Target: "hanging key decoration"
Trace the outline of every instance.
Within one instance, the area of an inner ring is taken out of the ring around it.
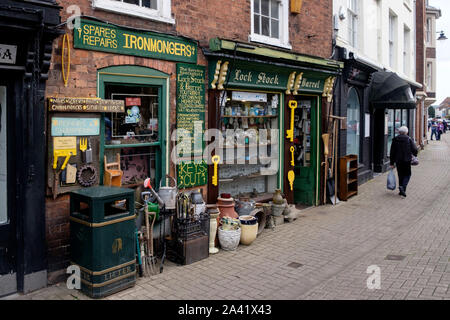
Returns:
[[[289,107],[291,110],[291,117],[290,128],[291,129],[287,130],[287,139],[290,139],[290,143],[294,141],[294,129],[295,113],[295,109],[297,109],[297,101],[293,100],[289,102]]]
[[[295,148],[294,146],[291,146],[290,150],[291,154],[291,166],[295,167],[295,160],[294,156]]]
[[[220,161],[220,156],[216,155],[212,157],[212,161],[214,165],[214,174],[212,178],[212,184],[215,186],[219,185],[218,184],[218,165]]]

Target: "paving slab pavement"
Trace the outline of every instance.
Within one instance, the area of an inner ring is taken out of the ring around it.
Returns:
[[[188,266],[178,266],[168,262],[163,273],[147,278],[139,278],[136,286],[105,298],[107,300],[163,299],[194,300],[272,299],[276,300],[321,299],[345,300],[364,299],[376,300],[411,299],[450,300],[450,134],[444,134],[441,141],[431,141],[419,155],[420,165],[414,168],[406,199],[398,196],[398,191],[387,191],[385,173],[359,187],[359,195],[335,206],[330,205],[312,208],[304,211],[296,221],[278,226],[273,230],[266,229],[251,246],[241,246],[234,252],[221,251],[207,259]],[[67,289],[65,283],[61,283],[26,295],[16,294],[5,299],[31,299],[35,300],[52,299],[90,299],[78,291]],[[379,288],[369,289],[367,284],[370,276],[370,285],[376,286],[378,282],[373,278],[379,270]],[[368,267],[372,267],[375,273],[368,273]]]

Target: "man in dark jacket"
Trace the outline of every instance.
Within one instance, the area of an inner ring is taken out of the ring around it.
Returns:
[[[411,165],[412,155],[417,156],[418,152],[418,148],[412,139],[408,135],[408,128],[404,126],[399,129],[399,135],[393,139],[390,152],[390,164],[393,169],[395,164],[397,167],[399,182],[399,195],[406,197],[406,189],[408,184],[411,177]]]

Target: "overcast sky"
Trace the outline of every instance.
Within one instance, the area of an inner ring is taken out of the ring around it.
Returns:
[[[450,73],[450,2],[449,0],[429,0],[429,5],[441,9],[442,15],[437,21],[436,31],[444,31],[446,35],[449,39],[444,41],[437,41],[437,93],[437,100],[435,104],[438,105],[447,97],[450,97],[450,81],[449,77]],[[436,33],[436,37],[440,36]]]

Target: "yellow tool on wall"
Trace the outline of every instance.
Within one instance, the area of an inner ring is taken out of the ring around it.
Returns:
[[[76,137],[54,137],[53,156],[53,166],[52,166],[54,173],[54,183],[52,193],[53,191],[53,198],[56,199],[56,189],[59,182],[59,178],[60,174],[66,167],[71,157],[77,155]],[[57,171],[58,163],[58,159],[61,157],[66,157],[60,169]]]

